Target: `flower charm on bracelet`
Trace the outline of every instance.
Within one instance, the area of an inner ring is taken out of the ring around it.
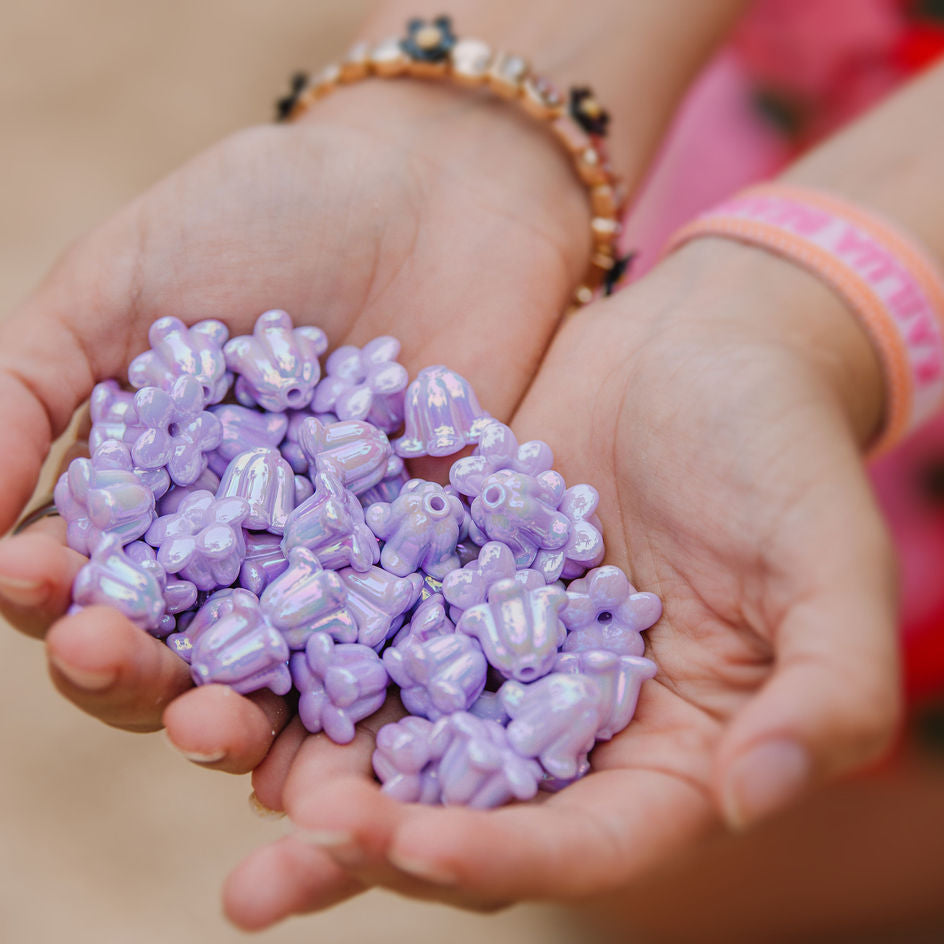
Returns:
[[[407,25],[407,37],[401,40],[401,48],[412,60],[426,62],[443,62],[455,44],[456,38],[452,30],[451,19],[447,16],[438,16],[431,22],[418,18],[411,19]]]
[[[606,136],[610,115],[602,107],[589,87],[571,87],[570,92],[570,98],[569,109],[571,117],[589,134],[601,136]]]

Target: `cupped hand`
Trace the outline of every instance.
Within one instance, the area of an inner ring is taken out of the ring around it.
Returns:
[[[506,419],[522,396],[588,256],[589,214],[566,158],[539,128],[500,104],[407,80],[401,83],[368,82],[338,91],[295,125],[252,128],[227,139],[159,183],[69,249],[34,295],[0,327],[0,530],[10,528],[31,493],[48,450],[97,381],[123,375],[130,360],[147,347],[147,329],[156,318],[174,314],[189,323],[206,318],[223,319],[233,335],[248,332],[261,311],[284,307],[298,323],[318,324],[335,346],[391,333],[402,342],[401,360],[410,371],[441,361],[469,376],[489,412]],[[96,607],[60,620],[82,557],[64,547],[62,522],[48,521],[0,544],[0,603],[11,623],[46,640],[54,683],[74,703],[114,725],[135,729],[157,729],[166,710],[171,739],[194,759],[228,770],[249,770],[262,758],[287,715],[281,700],[265,694],[246,700],[214,686],[190,692],[189,672],[179,659],[116,612]]]
[[[887,748],[899,715],[895,580],[890,547],[863,470],[858,442],[872,434],[881,406],[874,359],[856,323],[826,288],[792,266],[754,249],[702,241],[682,250],[633,288],[574,317],[561,330],[513,421],[517,435],[549,441],[568,484],[586,481],[598,488],[609,562],[624,567],[638,588],[657,592],[665,602],[664,616],[647,634],[647,654],[660,666],[657,677],[643,686],[636,717],[625,731],[593,750],[589,776],[542,801],[487,811],[399,804],[382,794],[370,774],[371,733],[384,719],[370,719],[353,746],[341,748],[291,729],[254,776],[261,801],[287,811],[299,832],[251,855],[229,879],[224,899],[230,917],[246,927],[261,927],[294,912],[317,909],[373,883],[423,898],[483,909],[523,899],[618,903],[621,888],[724,825],[744,829],[824,780],[866,764]]]

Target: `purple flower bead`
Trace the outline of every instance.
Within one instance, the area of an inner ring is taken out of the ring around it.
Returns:
[[[215,320],[204,320],[188,328],[179,318],[165,317],[154,322],[149,331],[150,350],[136,357],[129,366],[128,379],[134,387],[156,386],[168,392],[180,375],[192,375],[199,381],[203,390],[204,404],[220,402],[227,394],[232,377],[227,371],[222,348],[228,336],[228,329],[222,322]]]
[[[485,480],[494,473],[503,470],[511,470],[535,477],[551,469],[553,462],[553,452],[547,444],[539,440],[529,441],[520,446],[510,427],[493,419],[484,429],[472,455],[458,460],[450,468],[450,482],[461,494],[474,497],[481,493]]]
[[[435,721],[443,715],[469,708],[484,690],[487,671],[486,661],[479,646],[466,635],[442,635],[423,641],[415,637],[398,647],[388,648],[383,655],[383,662],[391,678],[401,689],[400,696],[405,708],[413,715],[421,715]]]
[[[468,710],[472,714],[485,720],[490,720],[505,726],[509,719],[498,692],[484,691]]]
[[[355,495],[345,488],[338,477],[331,473],[319,473],[314,477],[315,493],[295,509],[286,520],[284,532],[283,550],[287,555],[294,547],[303,546],[312,550],[324,566],[330,569],[337,569],[348,566],[362,572],[370,569],[380,556],[379,544],[364,520],[364,511]]]
[[[532,566],[542,572],[549,583],[561,578],[570,579],[582,576],[588,568],[596,567],[602,562],[605,553],[601,522],[595,513],[599,500],[598,490],[587,484],[579,484],[566,489],[557,510],[571,522],[567,544],[560,550],[540,550]]]
[[[165,609],[165,601],[158,575],[153,569],[136,561],[124,551],[120,539],[113,535],[106,535],[92,553],[91,560],[81,568],[74,581],[72,592],[73,602],[81,607],[96,605],[107,605],[119,610],[134,624],[155,635],[161,634]]]
[[[437,721],[429,737],[433,753],[441,757],[437,768],[443,803],[450,805],[463,805],[480,809],[497,807],[512,799],[527,800],[535,796],[543,773],[537,763],[520,755],[512,748],[504,728],[498,723],[476,717],[468,712],[456,712]]]
[[[248,505],[241,497],[216,499],[210,492],[197,492],[184,499],[177,513],[159,518],[149,528],[145,537],[148,543],[159,548],[157,558],[168,573],[178,573],[183,578],[191,581],[201,590],[207,591],[227,586],[235,581],[245,554],[245,537],[241,526],[248,514]]]
[[[353,615],[346,609],[347,589],[337,573],[323,568],[314,554],[303,546],[290,551],[288,569],[268,585],[260,599],[263,611],[271,623],[282,633],[291,650],[303,649],[314,632],[325,632],[338,642],[349,643],[356,641],[358,630]]]
[[[222,434],[219,446],[209,456],[209,465],[218,476],[223,476],[229,463],[239,454],[257,447],[278,448],[285,436],[288,425],[288,417],[283,413],[261,412],[234,404],[225,404],[212,407],[210,411],[220,423]]]
[[[152,574],[158,582],[164,599],[166,612],[157,628],[151,632],[154,636],[164,637],[176,628],[176,615],[191,609],[197,603],[198,591],[195,585],[187,580],[169,578],[164,568],[157,560],[155,550],[143,541],[136,541],[125,546],[125,554],[138,565]]]
[[[406,459],[426,455],[439,457],[451,455],[478,441],[484,429],[493,420],[480,406],[468,382],[457,373],[441,365],[424,368],[407,388],[405,402],[405,433],[394,445],[395,452]]]
[[[344,581],[348,592],[346,606],[353,615],[358,628],[357,642],[373,649],[379,649],[402,625],[404,615],[414,604],[418,598],[423,584],[418,575],[400,578],[378,567],[371,567],[362,572],[349,568],[339,571],[339,575]]]
[[[285,436],[279,447],[283,457],[292,467],[295,474],[307,474],[309,467],[309,461],[299,445],[299,437],[301,428],[305,420],[313,417],[318,420],[324,425],[329,425],[339,421],[333,413],[314,414],[308,409],[294,411],[290,410],[284,414],[288,419],[288,424]]]
[[[313,479],[318,472],[330,472],[337,476],[345,487],[356,495],[369,489],[378,484],[386,474],[391,448],[389,441],[382,431],[368,423],[356,420],[341,421],[326,425],[314,417],[309,417],[302,423],[298,433],[300,447],[309,461],[309,472]]]
[[[344,744],[353,741],[356,723],[377,711],[384,703],[388,681],[387,673],[378,655],[369,647],[355,643],[338,645],[327,633],[316,633],[309,638],[305,651],[293,654],[290,665],[294,683],[300,694],[298,712],[304,726],[314,734],[322,730],[336,743]]]
[[[270,532],[244,531],[246,543],[246,555],[240,568],[239,579],[240,586],[260,596],[269,583],[285,571],[288,566],[288,560],[281,548],[282,537]]]
[[[406,624],[399,631],[393,641],[394,646],[401,646],[409,640],[424,642],[436,637],[455,633],[455,626],[446,613],[444,597],[439,593],[432,593],[424,598],[424,594],[430,589],[425,580],[420,595],[420,601]]]
[[[661,616],[662,606],[660,599],[653,593],[636,591],[623,571],[614,566],[604,566],[590,571],[585,577],[571,582],[567,589],[568,603],[560,615],[569,632],[563,647],[565,651],[578,651],[590,649],[606,649],[621,655],[642,656],[645,648],[641,633],[655,623]]]
[[[168,392],[153,386],[141,388],[134,397],[135,409],[141,423],[145,428],[132,446],[132,456],[136,465],[146,469],[158,469],[166,467],[171,478],[177,485],[188,485],[196,481],[207,465],[207,453],[219,446],[222,435],[222,429],[218,419],[212,414],[203,410],[203,387],[193,375],[183,375],[176,380]]]
[[[181,615],[178,620],[177,632],[167,636],[166,645],[190,665],[194,643],[225,615],[232,611],[235,601],[242,595],[257,601],[257,597],[247,590],[226,588],[207,595],[203,602],[198,604],[196,611],[191,610]]]
[[[366,508],[377,502],[393,502],[399,494],[403,485],[409,480],[410,476],[406,469],[404,460],[395,454],[391,453],[386,466],[383,477],[377,484],[357,495],[362,505]]]
[[[508,546],[498,541],[491,541],[482,546],[476,559],[460,569],[453,570],[443,578],[442,590],[445,598],[451,606],[450,614],[454,620],[458,620],[464,610],[486,602],[489,589],[499,580],[514,579],[528,589],[533,589],[546,584],[542,574],[530,569],[517,570],[514,556]]]
[[[595,681],[584,675],[572,675],[555,672],[527,686],[513,680],[506,682],[500,692],[501,700],[511,720],[507,727],[509,742],[521,756],[538,758],[545,770],[555,778],[569,780],[576,777],[594,743],[596,734],[601,725],[601,693]]]
[[[94,450],[97,466],[101,469],[109,468],[133,471],[141,483],[151,491],[156,500],[161,499],[171,487],[172,483],[166,469],[147,470],[135,465],[129,447],[124,443],[114,440],[106,440]]]
[[[372,756],[373,768],[382,785],[382,792],[401,802],[412,803],[437,804],[440,799],[440,792],[437,767],[430,742],[433,724],[425,718],[408,716],[397,722],[384,725],[377,733],[375,750]]]
[[[249,511],[244,526],[249,529],[270,531],[276,534],[283,534],[289,516],[295,508],[295,485],[294,474],[277,449],[269,447],[258,447],[241,452],[228,464],[217,491],[218,498],[239,497],[246,501]]]
[[[158,496],[157,513],[160,516],[176,513],[183,500],[190,495],[198,491],[208,491],[216,495],[220,482],[219,478],[211,469],[207,468],[201,474],[191,485],[182,486],[174,485],[162,496]]]
[[[374,339],[361,349],[350,345],[341,346],[328,357],[325,366],[326,375],[316,387],[312,404],[317,412],[333,412],[342,420],[365,420],[387,433],[395,432],[402,425],[404,408],[404,394],[408,381],[407,370],[395,360],[400,350],[400,343],[395,338],[386,336]]]
[[[275,412],[302,408],[310,402],[313,390],[320,376],[319,356],[327,349],[327,337],[320,328],[306,326],[295,328],[289,314],[280,310],[271,310],[260,315],[255,324],[253,334],[234,338],[224,346],[227,367],[238,374],[235,386],[236,398],[245,406],[260,405],[263,409]]]
[[[67,540],[70,547],[87,556],[93,552],[105,533],[116,535],[124,545],[143,535],[154,518],[155,498],[153,493],[132,470],[133,465],[127,445],[108,440],[89,459],[81,458],[73,460],[57,482],[54,494],[57,509],[67,524]]]
[[[421,568],[431,575],[440,579],[460,565],[456,550],[464,514],[462,504],[456,496],[448,493],[438,484],[413,478],[404,485],[399,496],[391,503],[376,503],[366,510],[366,520],[372,531],[386,542],[380,556],[381,566],[400,576],[405,576]]]
[[[597,740],[608,740],[627,726],[634,715],[642,683],[655,676],[657,669],[656,664],[647,658],[630,655],[620,655],[604,650],[585,650],[577,652],[562,653],[555,662],[555,672],[573,675],[580,675],[593,679],[600,691],[600,723],[595,735]]]
[[[473,501],[471,511],[473,522],[489,539],[507,544],[515,556],[516,564],[519,568],[526,568],[532,565],[539,551],[563,549],[568,542],[571,526],[570,518],[557,510],[564,492],[564,482],[558,473],[551,471],[535,476],[509,470],[494,473],[484,480],[482,492]]]
[[[134,393],[123,391],[116,380],[107,380],[97,384],[93,389],[89,403],[90,420],[92,424],[88,439],[90,451],[94,452],[101,444],[108,440],[117,440],[131,446],[144,430],[144,426],[140,423],[134,405]]]
[[[559,647],[564,640],[566,631],[558,615],[568,599],[562,589],[553,585],[529,589],[512,579],[498,581],[490,588],[488,602],[465,610],[457,625],[456,631],[477,638],[490,664],[506,677],[529,683],[551,671]]]
[[[255,596],[245,591],[235,591],[229,599],[229,605],[221,608],[222,614],[194,638],[191,656],[191,673],[196,684],[218,683],[227,685],[243,695],[267,687],[277,695],[286,695],[290,690],[293,682],[288,668],[289,651],[286,643],[279,632],[268,623]]]

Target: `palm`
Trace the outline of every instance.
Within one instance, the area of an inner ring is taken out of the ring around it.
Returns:
[[[813,400],[811,372],[788,349],[752,342],[734,347],[722,324],[648,315],[658,311],[658,288],[635,291],[570,321],[555,341],[513,422],[519,437],[549,440],[567,482],[588,481],[598,488],[609,562],[625,567],[639,587],[661,594],[666,614],[648,634],[648,653],[660,667],[659,676],[644,686],[636,717],[626,730],[593,752],[591,775],[544,802],[489,812],[399,806],[386,800],[370,780],[371,735],[363,731],[358,746],[343,750],[291,730],[256,775],[256,789],[271,806],[283,806],[302,828],[346,832],[351,840],[331,850],[331,860],[289,838],[255,855],[236,872],[226,893],[232,915],[248,924],[265,923],[296,908],[321,906],[372,882],[473,907],[528,897],[569,898],[604,897],[721,823],[719,771],[758,734],[807,723],[802,704],[821,709],[806,671],[830,684],[844,672],[843,656],[805,627],[808,617],[884,625],[871,600],[858,601],[844,592],[870,570],[871,541],[881,530],[840,414]],[[304,862],[298,878],[260,904],[252,893],[276,861]],[[892,639],[862,634],[879,664],[894,665]],[[880,714],[890,708],[887,696],[868,709]],[[869,717],[855,729],[867,741]]]

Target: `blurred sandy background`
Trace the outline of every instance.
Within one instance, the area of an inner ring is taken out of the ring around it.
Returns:
[[[233,129],[270,118],[273,101],[295,67],[314,67],[340,54],[368,4],[360,0],[329,2],[225,0],[134,2],[118,0],[36,0],[4,4],[0,43],[0,313],[8,315],[68,242],[195,152]],[[220,915],[219,887],[225,873],[247,850],[279,834],[284,827],[254,818],[247,808],[248,780],[206,772],[184,762],[159,735],[135,736],[105,728],[61,702],[47,679],[41,646],[0,626],[0,940],[3,944],[199,942],[209,944],[243,939]],[[552,912],[531,907],[484,919],[375,893],[321,916],[297,919],[259,938],[271,944],[300,941],[464,944],[487,934],[490,944],[537,941],[554,944],[584,937]]]

